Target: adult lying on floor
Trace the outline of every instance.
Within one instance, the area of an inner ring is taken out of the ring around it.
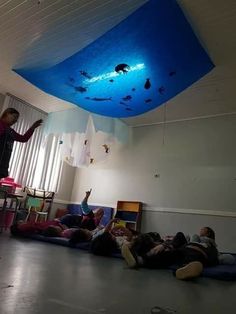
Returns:
[[[135,244],[131,245],[124,244],[121,249],[122,255],[130,268],[140,267],[153,268],[166,268],[175,264],[179,267],[176,272],[176,277],[179,279],[187,279],[197,277],[201,275],[204,266],[214,266],[218,264],[218,251],[216,247],[214,231],[210,227],[205,227],[200,230],[199,236],[194,236],[191,242],[187,243],[186,239],[182,233],[179,233],[170,241],[158,244],[152,248],[147,252],[135,252]]]

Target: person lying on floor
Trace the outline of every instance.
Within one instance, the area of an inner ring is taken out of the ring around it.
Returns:
[[[175,274],[177,278],[182,280],[197,277],[201,275],[204,266],[214,266],[218,264],[218,251],[215,242],[215,232],[209,227],[205,227],[200,230],[199,238],[195,237],[195,241],[187,243],[187,242],[183,234],[179,232],[173,239],[171,242],[166,242],[158,244],[149,251],[147,253],[137,254],[135,250],[135,245],[130,246],[126,244],[123,245],[121,249],[122,255],[130,268],[140,267],[144,267],[152,269],[155,268],[166,268],[172,265],[178,265],[178,268]]]
[[[124,243],[128,246],[131,246],[134,240],[141,235],[136,231],[125,227],[121,225],[113,226],[111,223],[108,228],[101,234],[98,235],[91,243],[91,252],[96,255],[109,256],[119,251]],[[151,232],[142,236],[144,245],[149,245],[149,242],[156,243],[161,241],[160,235],[155,232]],[[117,221],[119,222],[119,218]]]
[[[72,215],[68,214],[59,219],[55,219],[50,221],[42,222],[34,222],[26,221],[28,222],[20,221],[16,222],[11,228],[11,233],[14,235],[19,235],[26,236],[34,234],[41,234],[48,237],[69,237],[69,234],[76,230],[80,227],[85,228],[92,230],[96,228],[99,224],[104,214],[103,208],[98,208],[94,214],[88,207],[87,202],[89,197],[91,193],[91,189],[90,191],[86,192],[86,195],[82,202],[82,208],[85,208],[85,211],[83,211],[83,216],[79,215]]]
[[[71,245],[75,245],[78,243],[84,242],[88,242],[95,238],[99,234],[104,232],[103,229],[105,228],[102,226],[98,226],[93,230],[77,227],[68,228],[66,225],[62,225],[63,227],[62,229],[61,227],[54,225],[50,225],[45,229],[43,230],[42,235],[46,236],[47,237],[61,237],[69,239]]]
[[[101,208],[97,208],[94,212],[89,208],[88,204],[88,200],[91,194],[91,188],[90,191],[87,191],[85,196],[81,204],[82,211],[82,215],[76,214],[68,214],[64,216],[59,219],[60,223],[67,226],[69,228],[74,228],[78,227],[90,230],[93,230],[99,225],[102,218],[104,214],[104,210]]]
[[[132,236],[132,232],[128,229],[122,226],[114,226],[114,222],[115,223],[119,222],[119,219],[115,218],[110,220],[106,227],[100,226],[93,230],[92,231],[87,229],[82,228],[76,229],[71,233],[67,230],[63,232],[63,235],[68,238],[70,238],[70,243],[74,245],[81,242],[86,242],[93,241],[98,237],[102,236],[103,234],[108,233],[113,235],[113,237],[124,237],[129,240]]]
[[[63,225],[58,221],[57,220],[42,222],[33,222],[27,221],[29,222],[20,221],[20,220],[15,223],[15,224],[11,226],[11,231],[12,235],[17,236],[29,236],[35,234],[41,234],[47,236],[58,236],[63,230],[67,229],[67,226]],[[49,230],[48,235],[47,232],[48,228]]]
[[[67,225],[61,224],[59,220],[51,220],[53,221],[41,222],[29,222],[19,221],[11,227],[11,231],[12,235],[19,236],[29,236],[34,234],[38,234],[42,235],[46,237],[62,237],[70,239],[72,236],[74,232],[79,231],[81,239],[85,239],[87,234],[95,234],[99,228],[103,228],[101,227],[97,227],[95,231],[91,231],[87,229],[81,229],[78,227],[70,228],[69,229]]]
[[[135,255],[142,256],[147,254],[151,255],[153,252],[153,256],[157,251],[159,252],[162,248],[166,250],[168,250],[171,248],[178,248],[186,244],[187,242],[186,238],[182,232],[178,232],[175,236],[168,236],[163,239],[162,239],[158,233],[154,232],[150,232],[148,233],[140,234],[136,237],[129,243],[129,247],[137,254]]]

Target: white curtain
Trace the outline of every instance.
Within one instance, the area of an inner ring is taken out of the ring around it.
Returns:
[[[50,191],[54,191],[54,192],[58,191],[60,182],[62,167],[62,163],[60,155],[61,148],[60,144],[61,140],[59,135],[50,134],[45,138],[40,150],[38,164],[34,180],[33,185],[38,187],[38,188]]]

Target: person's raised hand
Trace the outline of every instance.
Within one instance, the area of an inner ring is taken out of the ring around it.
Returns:
[[[90,191],[86,191],[86,196],[90,196],[90,195],[92,191],[92,189],[88,190]]]
[[[35,129],[39,127],[39,125],[40,127],[43,122],[43,121],[44,120],[40,119],[36,121],[35,121],[32,126],[33,129]]]

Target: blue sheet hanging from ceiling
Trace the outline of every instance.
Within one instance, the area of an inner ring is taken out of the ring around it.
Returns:
[[[88,46],[62,62],[47,69],[16,69],[15,71],[27,80],[44,91],[50,94],[77,105],[91,112],[112,117],[129,117],[141,114],[159,106],[179,93],[195,82],[211,70],[214,66],[207,54],[203,49],[180,8],[175,0],[150,0],[127,18]]]

